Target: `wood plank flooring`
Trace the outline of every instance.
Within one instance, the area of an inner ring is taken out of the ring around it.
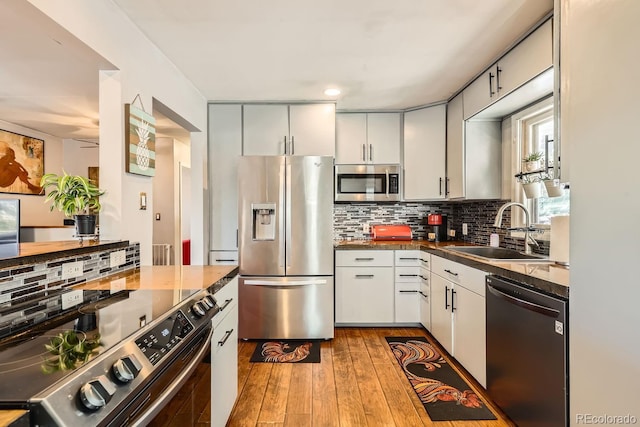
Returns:
[[[339,427],[384,426],[489,427],[514,426],[486,396],[479,385],[453,362],[453,367],[466,378],[498,417],[495,421],[432,422],[392,354],[385,340],[385,336],[429,336],[422,328],[337,328],[333,340],[322,342],[321,351],[322,362],[318,364],[284,364],[250,363],[249,359],[255,347],[255,342],[239,341],[239,382],[238,399],[227,425],[244,427],[333,426]],[[154,427],[167,426],[208,426],[210,422],[210,365],[202,363],[189,381],[156,419],[150,424]]]

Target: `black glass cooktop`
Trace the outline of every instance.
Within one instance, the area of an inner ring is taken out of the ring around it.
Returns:
[[[122,291],[106,299],[83,306],[61,319],[52,321],[44,327],[37,327],[15,337],[3,340],[0,346],[0,407],[19,407],[31,398],[66,376],[71,375],[80,367],[102,353],[121,342],[153,320],[161,317],[198,290],[137,290],[135,291]]]

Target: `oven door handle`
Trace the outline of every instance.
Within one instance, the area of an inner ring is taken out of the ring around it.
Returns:
[[[146,411],[133,421],[132,426],[145,426],[150,423],[153,419],[175,395],[191,376],[195,371],[198,365],[209,349],[210,347],[214,331],[212,327],[197,354],[182,371],[178,377],[170,384],[169,384],[165,390],[153,403]]]

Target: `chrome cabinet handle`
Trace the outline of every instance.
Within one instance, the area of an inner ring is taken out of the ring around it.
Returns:
[[[458,273],[453,272],[447,269],[444,270],[444,271],[452,275],[457,277],[458,275]]]
[[[234,330],[235,329],[231,329],[231,330],[226,331],[224,336],[218,343],[219,346],[224,346],[224,345],[232,334]]]
[[[220,307],[220,311],[222,311],[231,303],[233,299],[227,299],[224,304]]]

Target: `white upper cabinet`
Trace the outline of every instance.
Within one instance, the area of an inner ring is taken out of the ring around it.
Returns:
[[[509,94],[553,66],[553,46],[552,19],[549,19],[512,49],[469,85],[464,91],[464,119],[469,118],[504,96]]]
[[[266,105],[252,104],[244,105],[243,134],[243,155],[314,155],[335,156],[335,104],[324,103],[322,104],[298,104],[290,105],[272,104]]]
[[[290,105],[289,109],[290,127],[290,139],[291,143],[289,155],[320,155],[333,157],[335,154],[335,137],[336,127],[335,104],[331,103],[323,104],[300,104]]]
[[[404,200],[424,200],[445,199],[446,132],[446,104],[434,106],[407,112],[404,116]]]
[[[400,113],[337,113],[336,118],[336,164],[400,164]]]
[[[243,105],[243,155],[284,155],[288,152],[289,138],[289,130],[288,105],[252,105]]]
[[[447,104],[447,126],[446,130],[447,172],[447,197],[452,199],[465,197],[464,186],[464,125],[463,102],[463,95],[461,92]]]
[[[241,155],[242,141],[242,105],[209,104],[208,109],[209,119],[208,128],[209,160],[210,218],[211,250],[220,251],[237,251],[237,184],[237,165],[238,159]]]

